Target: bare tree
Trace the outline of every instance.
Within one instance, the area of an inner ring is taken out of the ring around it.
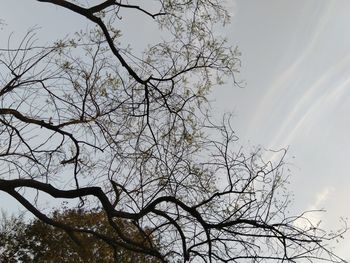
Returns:
[[[292,216],[285,212],[290,198],[284,188],[286,180],[283,170],[284,151],[280,160],[274,163],[264,160],[261,150],[248,155],[235,148],[237,138],[230,125],[229,117],[225,116],[221,125],[214,124],[209,116],[206,96],[211,88],[222,84],[227,77],[236,86],[235,75],[239,68],[239,52],[214,32],[217,27],[228,22],[229,16],[223,4],[217,0],[157,0],[151,6],[141,1],[93,1],[37,0],[63,8],[87,19],[89,27],[87,31],[44,47],[37,45],[35,32],[29,32],[20,44],[14,47],[10,45],[1,50],[0,65],[1,79],[0,138],[1,144],[0,161],[1,169],[0,190],[9,194],[40,220],[65,231],[72,237],[81,233],[87,233],[113,247],[123,247],[136,253],[143,253],[165,262],[317,262],[321,259],[328,262],[343,262],[331,250],[327,242],[342,235],[341,231],[330,235],[312,224],[304,215]],[[79,200],[79,206],[104,210],[115,233],[108,235],[93,228],[83,227],[51,218],[39,205],[44,193],[55,198]],[[158,25],[164,40],[152,46],[145,47],[145,52],[139,55],[121,44],[122,34],[117,25],[126,9],[139,16],[144,16]],[[126,220],[136,226],[143,239],[157,240],[157,247],[133,240],[117,223]]]

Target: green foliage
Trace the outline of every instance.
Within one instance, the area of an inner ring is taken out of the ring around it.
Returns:
[[[83,233],[70,233],[46,224],[40,220],[36,219],[27,222],[20,216],[16,217],[14,216],[10,217],[2,216],[1,221],[0,238],[0,262],[5,263],[82,263],[89,262],[93,263],[106,262],[145,263],[157,263],[159,261],[153,257],[131,251],[121,246],[114,248],[89,234]],[[56,211],[51,215],[54,220],[86,229],[92,229],[115,238],[120,241],[112,228],[109,224],[107,218],[102,211],[66,210],[62,211]],[[155,245],[155,241],[149,235],[149,240],[145,240],[139,229],[135,225],[130,222],[118,220],[117,224],[121,231],[136,242],[140,242],[146,246],[151,246]]]

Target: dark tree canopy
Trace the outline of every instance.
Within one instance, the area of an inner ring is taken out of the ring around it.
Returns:
[[[28,263],[48,262],[53,263],[83,263],[88,262],[95,263],[119,262],[132,263],[156,263],[161,261],[148,255],[131,251],[117,246],[113,248],[104,242],[96,239],[91,234],[81,233],[71,233],[69,235],[61,229],[49,225],[38,219],[26,223],[22,216],[14,217],[3,217],[0,232],[0,262],[7,263],[15,263],[19,262]],[[112,227],[108,224],[108,220],[103,211],[90,211],[66,209],[62,211],[56,211],[52,213],[53,219],[77,227],[94,229],[106,235],[110,235],[117,241],[121,241],[117,234],[113,233]],[[133,240],[138,241],[149,247],[156,245],[155,240],[144,240],[142,235],[139,234],[137,227],[130,222],[117,220],[118,225],[128,236],[133,238]]]
[[[218,124],[210,115],[210,105],[206,98],[209,91],[226,81],[236,86],[235,75],[240,67],[239,52],[230,46],[216,31],[230,20],[223,1],[216,0],[156,0],[150,4],[143,1],[37,0],[54,8],[61,8],[86,19],[86,30],[47,46],[38,45],[34,32],[29,32],[19,44],[10,43],[8,47],[1,49],[0,60],[1,83],[0,88],[0,172],[0,190],[10,195],[42,222],[66,232],[70,236],[86,234],[115,249],[120,248],[157,259],[162,262],[305,262],[343,262],[330,249],[328,242],[340,236],[341,232],[330,235],[307,220],[304,215],[292,216],[286,212],[289,202],[289,195],[285,188],[286,176],[283,172],[284,151],[280,160],[276,162],[266,161],[261,150],[249,154],[236,147],[237,137],[230,125],[230,118],[226,114]],[[77,200],[80,209],[96,209],[103,212],[112,231],[106,232],[98,228],[72,224],[49,214],[40,204],[48,195],[56,199]],[[142,16],[158,26],[159,43],[146,45],[142,55],[122,43],[123,33],[117,25],[123,18],[126,10],[137,16]],[[131,222],[138,232],[131,236],[123,225],[124,221]],[[142,240],[157,240],[157,247],[151,243]]]

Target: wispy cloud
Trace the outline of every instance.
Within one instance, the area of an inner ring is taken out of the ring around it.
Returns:
[[[343,67],[349,65],[350,60],[350,56],[348,56],[338,64],[334,66],[308,89],[300,99],[298,103],[294,106],[292,111],[287,116],[270,145],[272,147],[277,144],[282,145],[288,145],[295,137],[299,131],[305,131],[305,127],[306,121],[310,127],[311,126],[318,122],[320,118],[327,116],[327,113],[331,112],[331,109],[335,107],[344,96],[345,92],[350,92],[350,77],[337,83],[334,81],[334,75]],[[322,87],[326,87],[326,90],[321,90]]]
[[[274,79],[272,81],[267,91],[258,104],[256,112],[250,124],[251,127],[256,125],[262,122],[264,116],[268,109],[269,112],[277,97],[281,97],[281,93],[285,93],[286,90],[293,90],[291,86],[296,85],[296,84],[300,78],[298,76],[302,67],[302,65],[307,59],[309,55],[313,52],[315,45],[317,45],[319,38],[322,34],[327,23],[332,16],[331,10],[334,3],[330,1],[323,9],[319,10],[317,17],[319,17],[318,24],[316,25],[312,35],[307,45],[298,57],[284,70]]]
[[[303,229],[309,228],[313,226],[318,226],[321,222],[324,216],[326,215],[322,210],[330,196],[335,190],[333,187],[329,186],[323,189],[315,195],[313,203],[308,206],[306,210],[307,211],[311,211],[306,213],[305,213],[303,217],[299,219],[295,222],[295,225]]]

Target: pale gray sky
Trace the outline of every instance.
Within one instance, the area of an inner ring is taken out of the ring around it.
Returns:
[[[292,1],[282,0],[251,1],[235,0],[232,24],[227,31],[229,37],[242,51],[242,72],[239,77],[247,82],[246,87],[242,89],[228,87],[215,91],[213,95],[221,111],[230,110],[235,113],[234,125],[243,145],[253,145],[260,144],[268,149],[278,149],[282,147],[289,147],[288,161],[292,164],[291,188],[295,194],[295,208],[299,210],[325,208],[328,212],[315,216],[315,220],[321,220],[325,227],[337,227],[339,216],[350,217],[348,206],[350,199],[350,177],[347,160],[350,156],[350,31],[348,26],[350,22],[350,1],[296,0]],[[346,258],[350,258],[350,237],[348,234],[345,241],[339,245],[338,252]]]
[[[321,220],[324,227],[336,227],[339,216],[350,217],[348,206],[350,199],[350,178],[347,163],[350,156],[350,52],[350,2],[346,0],[249,0],[230,0],[229,5],[233,14],[232,23],[225,31],[232,44],[238,45],[242,53],[242,70],[238,78],[246,82],[245,88],[240,89],[228,85],[214,91],[212,96],[216,101],[213,107],[218,112],[231,111],[235,113],[233,125],[241,139],[241,143],[250,147],[259,144],[268,149],[278,149],[282,147],[289,147],[288,161],[292,170],[291,187],[295,195],[295,209],[300,211],[310,209],[326,208],[328,212],[314,216],[316,220]],[[72,31],[79,28],[86,21],[53,6],[26,0],[2,0],[0,16],[8,24],[0,33],[0,43],[6,42],[9,32],[14,31],[19,38],[30,27],[37,25],[41,27],[37,37],[44,38],[49,42],[66,35],[67,30]],[[350,234],[343,243],[338,244],[338,253],[346,258],[350,259]],[[143,38],[152,31],[138,30],[139,24],[128,23],[131,33],[135,32]]]

